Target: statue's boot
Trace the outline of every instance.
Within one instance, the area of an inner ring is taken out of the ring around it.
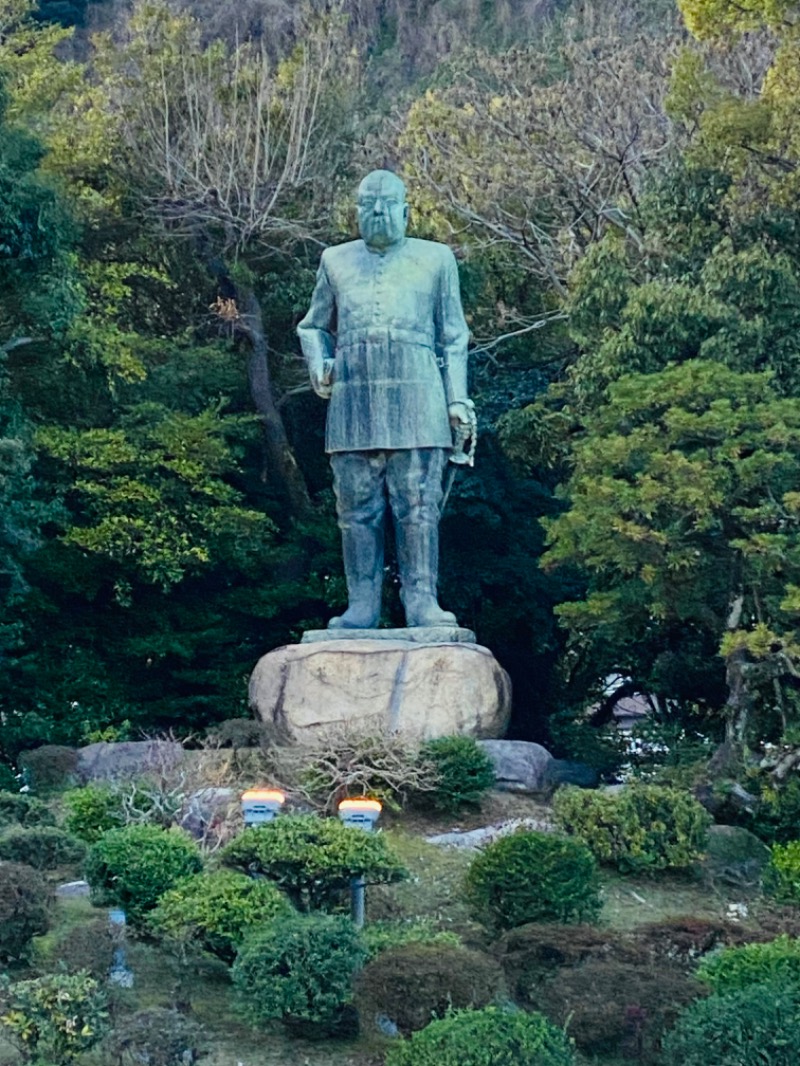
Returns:
[[[439,606],[436,591],[438,572],[438,525],[431,522],[408,522],[395,524],[398,562],[401,584],[401,598],[405,610],[407,627],[450,626],[457,624],[455,615]]]
[[[376,525],[351,524],[342,529],[343,556],[348,593],[348,608],[342,615],[331,618],[327,625],[329,629],[345,628],[356,629],[367,629],[376,628],[380,618],[384,555],[384,539],[382,522]]]

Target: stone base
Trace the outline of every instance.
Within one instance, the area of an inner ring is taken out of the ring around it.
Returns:
[[[350,629],[340,628],[305,631],[301,639],[302,644],[346,640],[355,640],[404,641],[429,644],[446,643],[476,643],[475,633],[468,629],[455,625],[451,626],[440,626],[374,629]]]
[[[361,723],[375,729],[402,733],[415,741],[456,734],[485,738],[502,736],[511,714],[511,681],[488,649],[471,642],[431,642],[383,637],[357,638],[352,631],[344,639],[325,639],[277,648],[260,659],[250,680],[249,701],[257,716],[272,728],[277,739],[287,743],[310,742],[334,728]]]

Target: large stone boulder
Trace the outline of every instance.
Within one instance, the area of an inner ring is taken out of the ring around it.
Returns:
[[[526,793],[548,792],[563,784],[574,784],[583,787],[594,787],[599,779],[596,771],[582,763],[555,759],[547,749],[538,743],[518,740],[485,740],[480,744],[493,763],[496,777],[496,787],[502,791]]]
[[[400,732],[417,740],[455,734],[488,737],[501,735],[507,725],[511,708],[511,681],[488,649],[472,643],[419,643],[407,640],[343,639],[281,647],[260,658],[250,680],[250,705],[278,740],[288,743],[308,741],[333,727],[365,721],[388,732]]]
[[[77,777],[84,783],[94,780],[111,780],[128,779],[160,771],[173,769],[184,758],[184,749],[178,741],[154,740],[140,741],[100,742],[85,746],[78,751]]]
[[[763,871],[770,858],[770,849],[754,834],[742,827],[723,825],[712,825],[709,830],[705,856],[699,867],[705,880],[713,885],[723,884],[740,889],[755,888],[759,885]]]

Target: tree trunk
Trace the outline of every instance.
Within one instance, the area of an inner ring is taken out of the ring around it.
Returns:
[[[265,458],[264,478],[274,480],[289,503],[293,516],[302,517],[310,513],[312,506],[305,480],[290,445],[283,420],[275,401],[268,360],[268,349],[260,303],[251,288],[236,284],[235,288],[240,317],[236,327],[251,342],[247,365],[251,397],[262,424]]]

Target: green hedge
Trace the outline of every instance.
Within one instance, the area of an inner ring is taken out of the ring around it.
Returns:
[[[557,825],[586,844],[600,862],[615,866],[623,873],[638,873],[657,870],[675,870],[688,868],[702,858],[711,818],[701,805],[690,795],[679,790],[663,786],[631,783],[618,792],[590,791],[569,787],[559,789],[554,799],[553,810]]]

